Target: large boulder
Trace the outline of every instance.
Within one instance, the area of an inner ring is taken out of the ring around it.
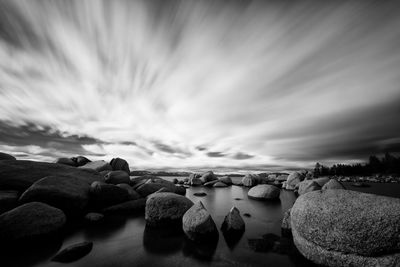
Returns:
[[[102,208],[118,204],[124,202],[128,201],[130,198],[129,194],[127,190],[118,186],[104,183],[100,182],[95,182],[91,184],[90,193],[90,201],[91,205],[95,208]]]
[[[91,170],[86,170],[59,164],[30,161],[20,160],[16,160],[14,161],[0,161],[0,189],[14,189],[19,191],[23,191],[25,190],[38,180],[47,176],[63,176],[74,177],[90,184],[95,181],[100,181],[104,179],[96,172]]]
[[[228,176],[222,176],[224,177],[220,177],[219,180],[221,182],[222,182],[227,185],[232,185],[232,179]]]
[[[322,190],[333,189],[345,189],[345,188],[340,182],[335,179],[330,179],[327,183],[323,185]]]
[[[186,236],[191,240],[198,242],[211,241],[217,239],[219,234],[216,226],[214,221],[211,216],[205,208],[201,201],[199,201],[189,209],[186,212],[183,216],[182,221],[183,230]]]
[[[83,257],[88,254],[92,250],[93,244],[94,243],[90,242],[85,241],[85,242],[75,244],[68,247],[57,253],[52,259],[52,261],[66,263],[72,262],[77,260]]]
[[[259,181],[259,176],[256,174],[246,174],[242,179],[242,184],[247,187],[252,187],[257,185]]]
[[[251,188],[248,192],[248,197],[253,199],[262,200],[271,200],[278,199],[280,194],[280,189],[274,185],[262,184],[263,185],[258,185]]]
[[[298,195],[302,195],[306,193],[318,190],[321,190],[321,186],[316,182],[313,180],[305,180],[299,183]]]
[[[189,185],[194,186],[199,186],[203,184],[204,183],[202,179],[199,178],[203,177],[199,174],[194,173],[190,174],[188,181]]]
[[[103,160],[99,160],[99,161],[88,162],[88,163],[84,165],[79,167],[79,168],[86,169],[90,169],[94,170],[98,172],[100,172],[108,170],[112,171],[112,168],[110,164]]]
[[[6,190],[8,191],[2,190],[0,192],[0,214],[1,214],[18,206],[18,200],[19,196],[18,191]]]
[[[182,221],[182,218],[185,213],[193,204],[193,202],[187,198],[183,196],[172,193],[156,193],[149,196],[146,202],[145,218],[147,225],[152,226],[159,227],[161,226],[180,225]]]
[[[86,182],[74,177],[54,176],[50,176],[43,178],[36,182],[23,193],[20,198],[20,202],[24,203],[31,202],[42,202],[58,208],[62,210],[69,215],[81,215],[85,210],[89,202],[89,196],[90,186]]]
[[[53,238],[59,234],[66,222],[66,216],[61,210],[39,202],[31,202],[18,207],[0,215],[0,242],[2,246],[6,244],[10,245],[19,244],[23,245],[27,242],[32,242],[40,240]]]
[[[205,173],[200,177],[200,181],[201,180],[203,184],[207,182],[214,181],[214,180],[218,180],[218,179],[215,174],[211,171],[209,171]]]
[[[128,162],[126,160],[119,158],[113,158],[110,162],[110,164],[112,168],[112,170],[116,171],[119,170],[126,172],[129,176],[130,174],[130,170]]]
[[[6,153],[0,152],[0,161],[5,160],[16,160],[16,159],[15,157],[11,155]]]
[[[305,175],[304,172],[292,172],[288,177],[286,181],[286,187],[285,189],[289,190],[293,190],[295,189],[297,184],[298,184],[305,179]]]
[[[120,171],[111,171],[106,174],[105,175],[105,182],[111,184],[123,184],[121,183],[129,184],[130,182],[130,178],[128,174],[124,171]]]
[[[68,166],[77,167],[77,166],[76,162],[69,158],[58,158],[55,162],[55,163],[60,164],[66,165]]]
[[[142,215],[145,209],[146,202],[146,198],[139,198],[141,199],[132,200],[128,201],[108,207],[102,210],[103,213],[107,215],[133,215],[138,213],[142,213]]]
[[[222,232],[226,233],[227,234],[232,234],[234,235],[238,233],[246,231],[245,230],[245,223],[243,219],[240,214],[240,212],[236,207],[232,207],[228,214],[226,215],[222,224],[221,227]]]
[[[298,198],[291,210],[291,226],[295,245],[304,256],[318,264],[330,266],[400,266],[400,199],[368,194],[347,190],[333,190],[315,191],[303,195]]]
[[[146,197],[151,194],[155,192],[156,192],[162,188],[164,188],[169,192],[173,192],[174,194],[177,190],[177,186],[175,186],[175,184],[171,182],[158,177],[154,177],[147,180],[143,183],[141,184],[135,189],[142,197]]]

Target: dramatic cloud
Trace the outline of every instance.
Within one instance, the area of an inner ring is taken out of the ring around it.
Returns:
[[[0,150],[12,153],[22,158],[49,160],[59,156],[82,154],[97,159],[109,159],[115,156],[125,157],[136,168],[187,168],[192,167],[269,168],[309,166],[317,160],[324,163],[357,161],[366,159],[370,153],[400,152],[400,31],[399,4],[394,1],[233,1],[73,1],[0,0]]]

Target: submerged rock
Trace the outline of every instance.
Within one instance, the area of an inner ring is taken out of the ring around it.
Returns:
[[[99,161],[88,162],[88,163],[84,165],[79,167],[79,168],[86,169],[90,169],[94,170],[98,172],[105,171],[107,170],[112,171],[112,169],[111,165],[103,160],[99,160]]]
[[[4,213],[0,217],[0,241],[1,245],[10,244],[19,244],[24,245],[25,242],[33,242],[35,241],[53,238],[59,234],[63,228],[66,222],[66,216],[61,210],[39,202],[32,202],[20,206]]]
[[[400,266],[400,199],[361,193],[349,190],[338,189],[310,192],[299,197],[292,208],[291,219],[292,232],[295,245],[304,256],[318,264],[333,266]]]
[[[187,198],[183,196],[172,193],[157,193],[149,196],[146,202],[145,214],[145,218],[147,225],[151,226],[160,227],[174,225],[181,225],[183,216],[188,209],[193,205],[193,202]]]
[[[16,160],[16,159],[15,157],[11,155],[6,153],[0,152],[0,161],[5,160]]]
[[[335,179],[330,179],[327,183],[323,185],[322,190],[333,189],[345,189],[345,187],[339,182]]]
[[[197,192],[192,195],[194,195],[200,197],[208,195],[204,192]]]
[[[110,162],[110,164],[112,168],[113,171],[117,171],[120,170],[126,172],[129,176],[130,174],[130,170],[128,162],[126,160],[119,158],[113,158]]]
[[[248,197],[253,199],[262,200],[269,200],[278,199],[280,194],[280,189],[277,187],[272,185],[264,184],[262,185],[258,185],[254,187],[251,188],[248,192]]]
[[[24,203],[31,202],[43,202],[60,209],[69,215],[82,215],[89,203],[89,195],[90,187],[88,183],[77,178],[72,177],[54,176],[49,176],[44,178],[43,178],[36,182],[23,193],[20,198],[20,202]]]
[[[119,170],[117,171],[111,171],[107,173],[104,177],[105,177],[105,182],[111,184],[124,184],[122,183],[129,184],[130,182],[130,178],[128,174],[124,171]]]
[[[188,210],[186,212],[183,216],[182,223],[184,232],[188,238],[194,241],[201,242],[209,241],[214,240],[219,237],[218,231],[214,221],[211,216],[208,212],[203,205],[201,201],[199,201]]]
[[[75,244],[68,247],[59,252],[56,256],[52,258],[52,261],[66,263],[72,262],[77,260],[87,255],[91,251],[93,246],[93,242],[84,242],[76,244]]]

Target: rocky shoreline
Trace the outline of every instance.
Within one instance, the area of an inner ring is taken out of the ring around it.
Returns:
[[[219,230],[227,242],[233,244],[241,239],[246,227],[240,211],[234,207],[227,211],[222,225],[216,225],[206,206],[200,201],[194,202],[186,197],[186,188],[203,186],[217,188],[232,186],[242,186],[250,188],[247,192],[248,198],[258,201],[279,201],[281,190],[294,190],[299,196],[293,207],[285,213],[282,223],[282,235],[293,236],[294,243],[303,256],[315,263],[330,266],[398,266],[400,262],[399,249],[400,199],[391,198],[345,190],[339,177],[328,177],[314,178],[312,172],[302,171],[290,173],[254,174],[247,174],[239,182],[229,176],[217,176],[211,171],[203,173],[192,173],[184,179],[176,179],[172,182],[150,174],[132,178],[128,163],[124,159],[115,158],[110,161],[92,161],[82,156],[58,159],[55,163],[49,163],[17,160],[11,155],[0,153],[0,247],[8,251],[19,250],[23,247],[44,244],[54,239],[62,240],[71,225],[80,225],[84,227],[101,224],[105,220],[112,220],[117,216],[129,216],[135,214],[144,217],[147,229],[174,229],[184,233],[187,239],[199,246],[209,243],[212,248],[218,243]],[[88,254],[96,244],[91,242],[82,242],[58,251],[52,260],[62,262],[72,262]],[[260,240],[249,240],[249,245],[263,250],[267,240],[267,248],[276,241],[271,241],[269,236]],[[370,182],[364,179],[351,182]],[[199,192],[198,197],[204,196],[205,192]]]

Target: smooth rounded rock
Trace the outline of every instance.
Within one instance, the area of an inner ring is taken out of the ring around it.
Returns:
[[[135,200],[141,198],[141,195],[134,190],[129,184],[123,183],[121,184],[117,184],[117,186],[124,189],[128,192],[129,196],[129,200]]]
[[[108,170],[112,171],[112,168],[110,164],[103,160],[98,160],[100,161],[96,161],[90,162],[84,165],[79,167],[79,168],[86,169],[90,169],[94,170],[98,172],[100,172]]]
[[[227,187],[228,185],[222,182],[219,181],[217,182],[214,184],[213,183],[213,187],[218,188]]]
[[[310,192],[299,197],[293,206],[291,212],[291,226],[295,245],[304,256],[318,264],[333,266],[400,266],[400,260],[400,199],[362,193],[349,190],[338,189]]]
[[[319,184],[312,180],[306,180],[299,183],[298,195],[302,195],[306,193],[318,190],[321,190],[321,186]]]
[[[130,174],[130,170],[128,162],[126,160],[119,158],[113,158],[110,162],[113,172],[114,171],[120,170],[126,172],[129,176]]]
[[[293,190],[295,189],[297,184],[298,184],[305,179],[305,174],[302,172],[292,172],[287,178],[286,183],[286,187],[285,189],[289,190]]]
[[[222,182],[227,185],[232,185],[232,179],[228,176],[224,176],[218,179],[220,180],[218,181]]]
[[[83,156],[79,156],[71,158],[74,162],[75,161],[77,166],[82,166],[92,161],[90,161],[90,160]]]
[[[214,221],[211,216],[205,208],[201,201],[199,201],[188,210],[186,212],[183,216],[182,221],[183,230],[187,237],[191,240],[199,242],[205,242],[209,241],[214,240],[219,237],[218,231]]]
[[[333,189],[345,189],[345,188],[340,182],[335,179],[330,179],[327,183],[323,185],[322,190]]]
[[[204,186],[208,187],[212,187],[214,184],[218,182],[218,180],[214,180],[206,183],[204,183]]]
[[[242,184],[247,187],[252,187],[257,185],[259,181],[259,179],[258,175],[254,174],[246,174],[242,179]]]
[[[118,186],[99,182],[95,182],[91,184],[90,193],[90,202],[93,207],[98,208],[102,208],[118,204],[124,202],[128,201],[130,198],[129,194],[126,189],[122,188]]]
[[[205,173],[200,177],[200,181],[201,180],[203,184],[211,181],[218,180],[218,179],[215,174],[211,171],[209,171]]]
[[[193,204],[193,202],[187,198],[173,193],[158,193],[151,195],[147,198],[145,212],[145,218],[147,225],[151,226],[160,227],[168,226],[173,225],[180,225],[182,221],[182,218],[185,213]]]
[[[130,183],[130,179],[129,175],[124,171],[120,171],[111,171],[106,174],[105,175],[105,182],[111,184],[124,184],[122,183],[128,184]]]
[[[248,197],[253,199],[262,200],[269,200],[278,199],[280,194],[280,189],[277,187],[272,185],[264,184],[262,185],[258,185],[251,188],[248,192]]]

